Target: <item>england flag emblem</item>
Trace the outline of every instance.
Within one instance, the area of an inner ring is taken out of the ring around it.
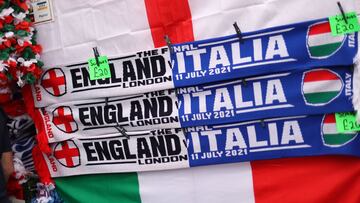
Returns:
[[[68,168],[74,168],[80,165],[80,153],[78,148],[74,142],[75,141],[69,140],[57,144],[54,149],[54,154],[55,158],[59,161],[60,164]]]
[[[53,122],[57,128],[63,132],[68,133],[72,133],[77,131],[78,130],[78,126],[73,117],[72,111],[70,107],[66,106],[60,106],[53,111]]]
[[[54,68],[46,71],[43,76],[41,82],[41,86],[50,94],[56,97],[59,97],[65,94],[66,94],[66,81],[64,72],[59,68]]]

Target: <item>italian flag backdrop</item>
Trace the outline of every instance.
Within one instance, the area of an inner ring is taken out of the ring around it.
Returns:
[[[38,26],[40,43],[44,46],[43,60],[48,67],[67,65],[84,61],[93,56],[92,47],[97,46],[102,54],[111,57],[132,54],[139,51],[165,46],[163,36],[167,33],[173,43],[177,43],[235,34],[232,24],[236,21],[243,32],[330,16],[340,13],[335,0],[170,0],[53,0],[55,22]],[[118,174],[81,176],[56,179],[57,189],[67,202],[115,202],[128,203],[132,202],[155,203],[222,203],[302,202],[334,202],[355,203],[360,202],[360,159],[341,156],[314,157],[260,161],[202,167],[180,170]],[[360,0],[341,0],[345,11],[360,11]]]

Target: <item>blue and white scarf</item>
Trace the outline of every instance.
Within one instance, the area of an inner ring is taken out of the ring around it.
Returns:
[[[358,50],[358,33],[333,37],[327,20],[318,20],[276,27],[243,34],[242,41],[235,35],[181,44],[172,45],[172,55],[167,47],[146,51],[140,51],[131,55],[109,59],[111,78],[90,81],[87,63],[74,64],[63,67],[51,67],[44,72],[39,83],[34,85],[28,91],[24,91],[28,99],[34,101],[33,107],[43,107],[58,103],[62,103],[74,100],[81,100],[110,97],[124,96],[168,89],[179,88],[220,81],[293,70],[303,70],[315,67],[351,65]]]
[[[46,134],[46,139],[51,143],[66,140],[71,138],[84,136],[89,137],[117,133],[122,126],[129,132],[133,131],[172,128],[191,127],[205,125],[223,124],[276,117],[282,117],[353,111],[353,107],[351,99],[353,95],[352,82],[353,74],[351,66],[345,67],[318,68],[304,71],[285,72],[269,75],[248,78],[244,80],[235,80],[192,87],[160,91],[125,97],[77,101],[57,104],[37,110],[35,121],[39,132]]]
[[[118,134],[103,136],[74,138],[66,141],[51,144],[51,155],[42,154],[52,177],[56,177],[102,173],[112,173],[157,170],[162,170],[192,167],[206,165],[242,162],[256,160],[316,155],[345,155],[360,156],[358,132],[341,134],[336,131],[335,117],[333,113],[325,115],[299,116],[291,117],[275,118],[223,125],[204,126],[182,129],[163,129],[146,132],[140,132],[128,138]]]

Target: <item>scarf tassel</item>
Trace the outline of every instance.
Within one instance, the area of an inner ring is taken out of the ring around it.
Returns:
[[[355,57],[354,60],[354,65],[353,84],[353,97],[352,101],[355,111],[359,111],[360,109],[360,69],[360,48],[358,48],[358,52]],[[357,114],[357,122],[360,123],[360,114]],[[358,41],[358,45],[359,47],[360,40],[359,38]]]

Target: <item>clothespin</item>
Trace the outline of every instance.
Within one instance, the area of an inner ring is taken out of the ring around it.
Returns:
[[[240,43],[243,43],[243,40],[241,31],[237,24],[237,22],[233,22],[235,23],[233,25],[238,36]]]
[[[261,125],[264,129],[265,127],[265,123],[264,119],[261,119],[260,121],[261,123]]]
[[[164,38],[169,49],[170,53],[173,53],[172,46],[170,39],[168,35],[165,35]]]
[[[337,2],[337,4],[340,10],[346,24],[349,22],[347,21],[345,13],[340,2]]]
[[[109,98],[107,96],[105,99],[105,106],[108,106],[108,102]]]
[[[125,128],[123,128],[123,127],[118,124],[120,123],[117,123],[117,125],[115,127],[119,132],[120,133],[128,139],[130,138],[128,134],[126,132]]]
[[[245,88],[247,86],[247,82],[245,78],[243,78],[242,80],[242,84],[244,85]]]
[[[171,63],[172,62],[168,61],[168,64],[171,70],[173,68]]]
[[[96,63],[98,67],[100,66],[99,59],[100,56],[98,51],[97,47],[93,47],[93,52],[95,57]]]

